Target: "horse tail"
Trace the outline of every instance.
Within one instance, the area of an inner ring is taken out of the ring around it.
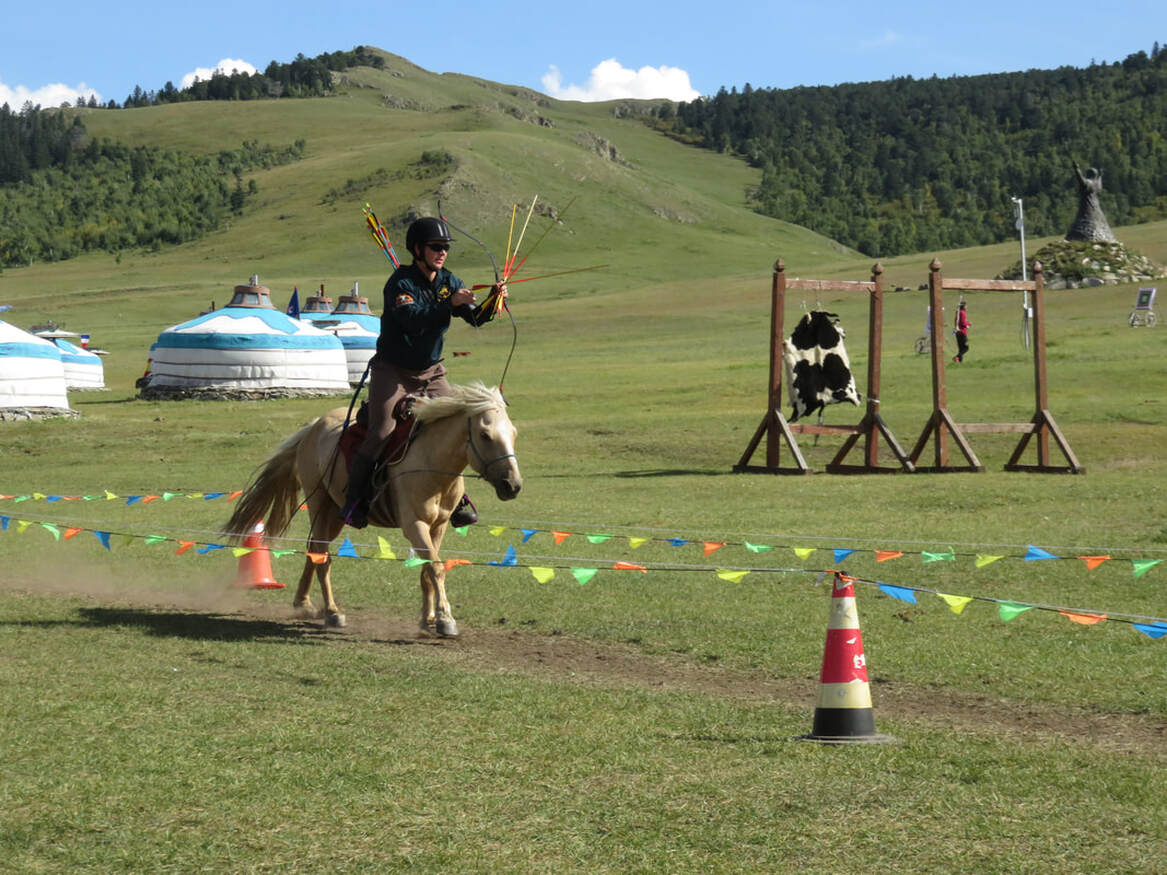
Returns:
[[[242,539],[260,520],[265,521],[265,533],[272,537],[279,537],[286,531],[300,503],[301,482],[296,467],[298,446],[316,423],[312,422],[285,440],[258,471],[237,501],[234,511],[223,529],[223,534],[236,541]]]

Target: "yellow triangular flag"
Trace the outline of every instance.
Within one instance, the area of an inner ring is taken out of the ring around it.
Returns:
[[[47,498],[47,495],[38,492],[34,492],[32,496],[34,500],[43,500]]]
[[[21,520],[17,520],[17,532],[22,535],[31,524],[31,521]]]
[[[389,560],[394,560],[396,557],[388,541],[383,536],[378,536],[379,554],[378,558]]]
[[[952,611],[959,615],[970,601],[972,601],[971,597],[951,595],[937,592],[936,595],[946,602]]]
[[[998,555],[993,555],[977,554],[975,562],[975,567],[980,568],[992,563],[1005,557],[1004,556]]]
[[[232,549],[233,556],[237,559],[252,552],[256,548],[246,547],[236,547]]]
[[[794,547],[793,551],[799,559],[808,560],[816,548]]]
[[[635,549],[641,546],[650,539],[643,537],[629,537],[629,543],[631,548]]]
[[[113,500],[119,497],[109,490],[105,490],[105,498],[108,500]]]
[[[530,570],[535,579],[542,584],[547,583],[554,578],[555,574],[554,570],[549,567],[531,567]]]
[[[497,537],[502,535],[507,529],[503,526],[493,526],[489,528],[489,533],[493,536]]]
[[[749,572],[748,570],[719,570],[716,575],[722,579],[727,581],[736,583],[741,581]]]

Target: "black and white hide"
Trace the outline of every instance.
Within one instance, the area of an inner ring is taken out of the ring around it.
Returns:
[[[784,341],[783,359],[788,391],[793,409],[791,422],[828,405],[845,401],[859,406],[860,400],[843,341],[845,334],[838,322],[837,314],[813,310],[803,316],[789,339]]]

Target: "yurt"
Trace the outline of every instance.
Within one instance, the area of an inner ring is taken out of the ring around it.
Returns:
[[[75,415],[68,405],[64,369],[60,352],[52,342],[37,337],[0,319],[0,419],[24,419],[57,415]]]
[[[36,331],[36,336],[48,340],[54,344],[60,352],[64,369],[66,388],[84,391],[105,389],[104,376],[104,367],[100,356],[71,342],[67,337],[78,337],[77,333],[58,330],[51,331]]]
[[[303,306],[301,307],[299,317],[303,319],[315,321],[315,320],[330,319],[333,309],[333,303],[331,298],[325,294],[324,285],[321,284],[319,291],[307,297]]]
[[[349,390],[345,350],[335,335],[314,327],[310,322],[294,319],[273,307],[269,291],[253,276],[249,284],[236,286],[229,305],[163,331],[152,346],[150,371],[140,394],[145,399],[194,397],[213,398],[258,398],[347,394]]]
[[[375,354],[377,340],[380,333],[380,318],[372,313],[367,298],[360,296],[358,284],[354,283],[353,289],[349,294],[341,295],[327,322],[323,320],[315,322],[318,326],[335,333],[344,347],[347,362],[349,383],[356,384],[361,381],[370,358]]]

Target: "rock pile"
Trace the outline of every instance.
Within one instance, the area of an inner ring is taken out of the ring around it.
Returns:
[[[1108,284],[1147,283],[1167,276],[1167,269],[1153,263],[1147,257],[1127,248],[1120,242],[1062,241],[1049,244],[1031,256],[1031,260],[1042,263],[1045,289],[1070,289],[1099,286]],[[999,275],[997,279],[1020,279],[1023,275],[1019,260]]]

